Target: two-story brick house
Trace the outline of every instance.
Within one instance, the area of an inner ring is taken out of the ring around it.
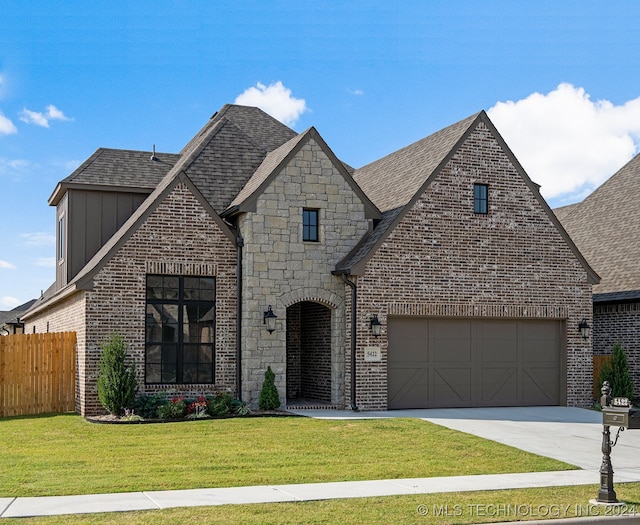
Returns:
[[[78,410],[85,415],[99,411],[96,389],[100,344],[113,330],[121,332],[129,344],[143,392],[170,390],[191,394],[227,389],[255,406],[267,366],[272,367],[284,406],[304,403],[365,409],[450,406],[588,405],[591,397],[591,344],[577,329],[582,319],[591,319],[591,285],[599,281],[483,111],[358,170],[338,160],[314,127],[298,134],[256,108],[227,105],[176,155],[100,149],[56,188],[49,202],[58,208],[58,270],[56,282],[23,318],[26,332],[76,330],[78,345]],[[275,314],[275,330],[267,332],[266,317]]]

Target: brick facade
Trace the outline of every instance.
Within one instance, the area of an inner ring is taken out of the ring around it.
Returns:
[[[176,178],[150,199],[157,199],[119,241],[84,288],[27,316],[26,331],[76,331],[78,344],[78,410],[85,415],[101,412],[96,387],[101,344],[114,330],[123,334],[136,365],[141,392],[170,391],[191,396],[221,390],[237,393],[237,336],[240,340],[242,387],[239,397],[256,408],[267,367],[272,366],[283,407],[290,398],[307,397],[339,407],[350,406],[351,292],[335,269],[372,229],[372,203],[361,194],[318,136],[307,133],[270,176],[255,183],[250,207],[224,217],[235,222],[237,236],[242,239],[242,298],[238,306],[237,246],[231,234],[187,178]],[[419,316],[428,318],[549,319],[561,321],[564,328],[563,354],[566,373],[566,404],[586,407],[591,401],[592,350],[590,340],[581,339],[577,323],[592,316],[591,291],[586,266],[580,261],[502,145],[482,119],[477,124],[409,208],[367,260],[363,274],[349,277],[357,285],[356,404],[361,410],[387,409],[387,325],[391,316]],[[179,385],[144,385],[146,280],[148,274],[208,276],[216,278],[215,384]],[[303,212],[303,208],[319,210],[319,242],[303,242]],[[488,214],[474,214],[474,182],[488,185]],[[265,331],[263,315],[270,305],[277,316],[275,332]],[[374,339],[369,323],[375,313],[383,324],[383,336]],[[382,360],[364,362],[365,347],[379,347]],[[594,332],[604,329],[607,319],[604,312],[594,321]],[[241,334],[237,334],[237,306],[241,307]],[[626,313],[631,324],[640,322],[635,313]]]
[[[612,304],[594,304],[593,313],[593,347],[594,355],[610,355],[615,343],[620,343],[628,358],[631,374],[634,379],[634,391],[636,396],[640,396],[640,349],[640,345],[637,335],[640,331],[640,302],[627,302]]]
[[[363,409],[385,409],[387,396],[386,354],[387,344],[385,334],[377,340],[370,334],[369,317],[376,313],[385,327],[390,315],[416,315],[432,317],[543,318],[564,320],[566,325],[567,383],[566,400],[569,405],[588,406],[591,400],[591,384],[592,364],[590,343],[581,338],[576,328],[581,319],[591,316],[591,289],[586,272],[485,124],[480,124],[455,154],[368,262],[365,275],[357,279],[358,292],[357,405]],[[473,183],[489,184],[489,214],[483,215],[473,213]],[[381,346],[382,362],[364,363],[364,346]]]
[[[82,300],[72,308],[60,305],[50,312],[45,312],[35,323],[37,331],[43,331],[45,319],[49,319],[51,331],[78,331],[78,408],[84,416],[103,412],[97,396],[97,382],[101,343],[114,331],[121,333],[135,362],[140,392],[170,391],[187,395],[204,394],[218,390],[227,390],[235,394],[236,339],[235,334],[236,310],[236,248],[185,185],[181,183],[165,198],[116,253],[94,277],[92,289],[77,294]],[[173,385],[144,385],[145,347],[146,275],[158,273],[172,275],[216,276],[216,305],[215,384]]]

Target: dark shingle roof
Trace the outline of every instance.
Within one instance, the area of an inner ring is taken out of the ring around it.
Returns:
[[[409,202],[431,174],[459,140],[479,115],[475,114],[467,118],[363,167],[355,170],[354,178],[358,184],[381,211],[392,210]]]
[[[164,153],[155,153],[156,160],[151,160],[152,152],[99,148],[70,175],[61,181],[57,186],[49,200],[50,205],[56,205],[68,187],[86,187],[97,186],[103,188],[111,188],[144,189],[150,192],[177,162],[179,155]]]
[[[220,120],[228,118],[257,148],[267,152],[274,150],[298,134],[257,107],[226,104],[217,112],[213,115],[209,121],[202,129],[181,151],[181,155],[188,153],[205,133]]]
[[[574,206],[569,214],[560,216],[563,225],[582,253],[601,278],[601,284],[594,286],[594,294],[600,294],[640,290],[640,271],[638,267],[638,246],[640,246],[640,154],[624,166],[582,202]]]

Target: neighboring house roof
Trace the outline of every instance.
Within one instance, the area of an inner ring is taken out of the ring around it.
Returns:
[[[564,226],[588,261],[602,277],[600,284],[594,287],[595,295],[634,291],[640,290],[640,269],[638,265],[638,247],[640,243],[640,154],[625,165],[583,201],[573,206],[569,214],[565,215],[560,214]]]
[[[123,189],[129,192],[134,191],[150,193],[178,160],[180,155],[164,153],[156,153],[153,160],[151,152],[99,148],[70,175],[58,183],[49,200],[49,205],[56,205],[68,188],[81,189],[109,189],[114,192]]]
[[[14,324],[18,324],[21,314],[28,310],[36,301],[36,299],[34,299],[20,305],[9,311],[0,311],[0,329],[6,325]]]
[[[238,212],[255,211],[255,207],[257,198],[278,174],[290,161],[303,146],[313,139],[328,157],[336,169],[340,171],[345,180],[364,204],[366,217],[376,219],[380,218],[380,212],[354,180],[345,164],[337,158],[315,128],[311,127],[268,154],[232,202],[230,206],[223,215],[232,215]]]
[[[564,223],[564,221],[572,212],[576,210],[578,204],[573,204],[553,209],[553,211],[556,216],[561,223]]]
[[[563,238],[587,272],[589,281],[596,284],[599,280],[598,275],[589,265],[540,194],[538,185],[532,182],[485,112],[481,112],[471,116],[362,168],[355,171],[354,178],[383,212],[383,217],[374,230],[361,241],[336,267],[336,273],[359,275],[364,274],[366,263],[424,192],[471,133],[482,121],[489,129]]]

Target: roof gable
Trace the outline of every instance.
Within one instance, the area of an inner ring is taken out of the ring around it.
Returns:
[[[400,186],[402,178],[397,173],[404,174],[414,192],[405,203],[409,190],[398,191],[394,197],[386,197],[378,190],[378,201],[384,210],[383,219],[378,225],[336,268],[336,273],[364,274],[366,263],[373,255],[397,225],[414,205],[473,131],[482,123],[486,126],[557,230],[586,271],[590,282],[597,283],[599,278],[595,271],[591,268],[563,227],[540,194],[538,185],[532,182],[485,112],[483,111],[382,159],[379,165],[360,173],[360,177],[366,175],[368,179],[373,174],[384,179],[385,172],[394,172],[393,181]],[[422,155],[426,158],[423,164],[419,161]],[[392,162],[397,162],[400,167],[395,169]],[[428,151],[431,146],[435,151]]]
[[[81,289],[91,288],[93,278],[98,272],[115,254],[118,250],[144,222],[172,190],[180,183],[184,183],[190,191],[216,223],[223,233],[235,245],[235,234],[213,209],[207,200],[184,172],[176,170],[165,177],[155,190],[114,235],[95,255],[69,284]]]
[[[256,201],[264,190],[300,150],[305,145],[312,139],[318,144],[334,166],[341,174],[347,183],[358,196],[365,206],[365,216],[369,218],[380,218],[380,212],[354,180],[347,168],[335,155],[314,127],[311,127],[268,154],[222,216],[227,216],[242,212],[256,211]]]

